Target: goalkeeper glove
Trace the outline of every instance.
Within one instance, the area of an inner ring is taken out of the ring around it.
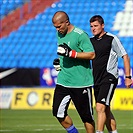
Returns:
[[[53,64],[53,65],[56,71],[60,71],[61,70],[60,65],[60,61],[58,58],[54,59]]]
[[[77,54],[77,52],[76,51],[71,49],[67,44],[63,43],[64,44],[60,44],[58,47],[57,52],[58,55],[74,58],[76,58]]]

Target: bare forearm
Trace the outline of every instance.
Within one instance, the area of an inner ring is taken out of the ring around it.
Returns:
[[[129,55],[124,55],[123,57],[124,63],[125,75],[126,76],[130,76],[130,60],[128,56]]]
[[[91,60],[95,58],[95,52],[79,52],[78,51],[77,56],[76,58],[81,59],[87,59]]]
[[[124,55],[123,58],[124,62],[125,76],[125,84],[127,88],[130,88],[133,83],[131,78],[130,75],[130,60],[128,56],[129,55]]]

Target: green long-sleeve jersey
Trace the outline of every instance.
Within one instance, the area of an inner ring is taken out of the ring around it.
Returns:
[[[57,80],[57,84],[67,87],[76,88],[86,87],[94,85],[93,84],[93,80],[92,71],[90,63],[90,60],[82,59],[73,58],[61,56],[59,56],[60,60],[61,71],[58,73]],[[90,39],[86,32],[85,32],[79,28],[75,27],[74,28],[70,33],[69,33],[64,36],[63,35],[59,33],[57,34],[58,38],[58,45],[65,43],[72,49],[76,51],[77,52],[94,52],[94,50],[91,41],[90,43]]]

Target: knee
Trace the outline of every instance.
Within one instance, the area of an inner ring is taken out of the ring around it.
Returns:
[[[96,112],[99,113],[104,113],[106,108],[106,106],[104,104],[98,103],[96,105]]]

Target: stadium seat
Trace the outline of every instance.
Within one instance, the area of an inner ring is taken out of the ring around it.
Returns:
[[[7,14],[14,10],[17,9],[17,8],[22,6],[25,2],[29,2],[31,0],[1,0],[1,4],[0,2],[1,9],[0,14],[1,20],[4,16],[9,15]]]
[[[71,22],[75,25],[81,28],[87,32],[89,36],[93,36],[90,30],[89,20],[93,15],[98,14],[102,15],[105,20],[105,25],[106,23],[105,29],[109,32],[113,33],[119,36],[122,42],[126,48],[129,54],[130,58],[133,58],[132,49],[132,45],[130,42],[132,36],[133,38],[133,34],[129,29],[132,25],[128,21],[131,17],[132,2],[130,1],[122,0],[118,2],[114,0],[110,0],[106,1],[102,0],[99,3],[99,0],[87,0],[89,1],[84,0],[80,1],[74,0],[62,0],[54,3],[44,11],[38,14],[32,19],[28,20],[26,24],[20,26],[17,31],[12,32],[6,37],[0,39],[0,43],[2,43],[2,52],[0,52],[1,59],[0,66],[2,68],[12,67],[25,68],[33,68],[52,67],[52,62],[57,56],[56,52],[57,48],[56,30],[53,26],[52,21],[52,17],[55,12],[59,10],[64,10],[69,14]],[[0,2],[1,8],[1,16],[6,15],[9,11],[14,10],[19,7],[27,1],[17,0],[17,2],[12,2],[10,3],[5,0],[5,2]],[[123,65],[121,61],[119,61],[119,66]],[[131,64],[133,64],[132,61],[131,59]],[[2,56],[4,52],[4,57]]]

